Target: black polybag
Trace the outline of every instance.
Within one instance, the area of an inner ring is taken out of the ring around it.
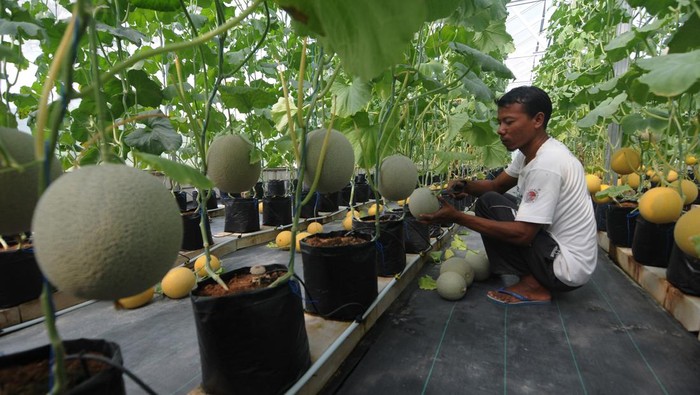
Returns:
[[[325,247],[308,245],[308,241],[314,238],[331,238],[346,235],[347,231],[335,231],[326,233],[313,235],[301,240],[300,244],[303,263],[304,283],[306,294],[306,300],[305,307],[308,312],[320,315],[328,319],[347,321],[353,320],[362,315],[378,296],[377,275],[375,260],[376,247],[369,234],[358,233],[354,235],[367,241],[357,245]]]
[[[96,373],[92,372],[86,372],[85,379],[78,384],[67,389],[66,395],[90,395],[94,394],[117,395],[126,394],[123,377],[121,369],[114,367],[109,367]],[[119,344],[100,339],[82,339],[64,340],[63,342],[66,355],[74,355],[82,353],[94,353],[109,359],[114,366],[123,366],[123,360]],[[15,366],[27,365],[50,359],[51,345],[45,345],[39,347],[16,353],[0,356],[0,369]],[[47,393],[51,389],[47,386],[41,393]],[[0,382],[0,388],[4,387]]]
[[[387,214],[380,216],[380,233],[377,241],[376,257],[377,275],[386,277],[400,274],[405,269],[406,263],[405,241],[404,232],[403,218],[394,214]],[[375,216],[367,216],[360,218],[353,218],[352,225],[353,230],[362,233],[374,235],[376,231],[375,222]]]
[[[210,279],[201,283],[190,295],[193,308],[199,346],[202,376],[202,388],[206,394],[281,394],[296,382],[311,365],[309,346],[299,285],[294,279],[275,287],[217,297],[201,296],[196,292],[214,281]],[[221,275],[222,280],[226,281],[237,274],[246,272],[250,268],[242,268]],[[286,270],[285,265],[266,265],[267,270]]]
[[[262,221],[263,225],[274,226],[292,224],[292,200],[291,196],[275,196],[273,197],[267,196],[263,198],[263,217]]]
[[[675,222],[663,224],[655,224],[647,221],[641,215],[637,216],[631,249],[635,260],[644,265],[658,267],[667,267],[669,259],[674,242],[673,234],[675,226]]]
[[[224,232],[246,233],[260,230],[260,218],[258,208],[258,199],[254,198],[234,198],[225,201],[225,217]]]
[[[667,281],[680,290],[689,295],[700,296],[700,259],[687,254],[681,250],[675,242],[669,260],[668,267],[666,273]]]

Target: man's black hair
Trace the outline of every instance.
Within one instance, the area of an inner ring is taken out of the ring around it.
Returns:
[[[544,130],[546,128],[552,112],[552,103],[550,98],[547,93],[543,90],[534,86],[520,86],[509,91],[496,101],[498,107],[504,107],[516,103],[520,103],[525,111],[530,117],[534,117],[537,113],[542,112],[544,115]]]

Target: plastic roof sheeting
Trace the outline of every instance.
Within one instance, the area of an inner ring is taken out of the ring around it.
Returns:
[[[546,28],[549,18],[554,10],[552,6],[552,0],[515,0],[507,4],[508,15],[506,23],[506,30],[512,36],[515,49],[507,58],[505,62],[506,66],[512,71],[516,78],[509,85],[507,89],[519,86],[531,84],[534,76],[533,69],[537,64],[547,48]]]

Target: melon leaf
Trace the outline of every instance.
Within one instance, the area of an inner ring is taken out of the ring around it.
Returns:
[[[437,283],[435,279],[428,275],[425,275],[418,280],[418,281],[420,289],[427,290],[433,290],[437,289]]]

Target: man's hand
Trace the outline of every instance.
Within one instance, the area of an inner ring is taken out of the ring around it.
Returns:
[[[441,206],[437,211],[431,214],[424,214],[418,217],[418,221],[427,224],[434,223],[457,222],[455,221],[458,217],[462,213],[444,199],[438,196],[439,201]]]
[[[468,196],[468,193],[466,191],[467,185],[467,181],[463,179],[454,179],[449,182],[446,192],[451,196],[457,199],[460,199]]]

